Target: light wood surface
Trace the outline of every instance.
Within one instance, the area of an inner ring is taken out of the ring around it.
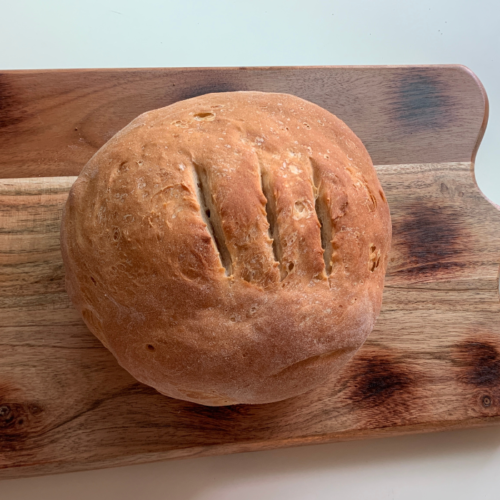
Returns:
[[[487,112],[487,97],[475,75],[463,66],[446,65],[442,66],[362,67],[309,67],[154,69],[133,69],[0,71],[0,176],[12,178],[43,176],[77,175],[94,152],[112,136],[140,113],[205,93],[238,90],[253,90],[290,93],[314,102],[337,115],[349,125],[365,144],[375,164],[396,164],[470,161],[486,126]]]
[[[298,398],[267,405],[210,408],[167,398],[139,383],[118,366],[113,357],[86,328],[72,307],[63,288],[63,270],[59,247],[59,222],[61,210],[74,177],[1,180],[0,185],[0,464],[0,476],[9,477],[136,463],[161,459],[237,452],[311,443],[492,424],[500,420],[500,307],[497,282],[500,259],[500,212],[485,200],[474,184],[470,163],[377,166],[377,170],[391,207],[394,227],[394,243],[387,277],[383,309],[374,331],[337,386],[326,386]]]
[[[500,308],[498,282],[500,259],[500,211],[483,197],[474,181],[473,160],[486,125],[488,105],[485,91],[472,73],[460,66],[431,67],[297,68],[22,71],[0,72],[0,177],[0,247],[0,477],[16,477],[122,465],[165,459],[256,450],[313,443],[488,425],[500,422]],[[267,405],[210,408],[166,398],[131,378],[88,330],[69,303],[63,284],[64,273],[59,248],[60,213],[69,189],[82,165],[105,140],[139,113],[186,97],[212,91],[245,89],[290,92],[320,104],[342,117],[364,141],[373,157],[392,211],[393,246],[387,275],[383,309],[375,329],[338,384],[327,386],[297,398]]]

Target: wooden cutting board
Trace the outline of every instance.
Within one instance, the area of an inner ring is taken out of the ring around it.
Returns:
[[[0,72],[0,203],[0,477],[15,477],[114,466],[166,459],[267,449],[286,446],[494,424],[500,422],[500,309],[498,283],[500,256],[500,211],[484,198],[474,181],[474,157],[486,126],[488,105],[484,90],[474,74],[462,66],[422,66],[418,67],[351,67],[24,71]],[[315,102],[338,115],[360,136],[372,156],[391,208],[394,234],[382,311],[375,329],[338,384],[323,387],[302,396],[275,404],[211,408],[167,398],[134,380],[92,336],[69,303],[63,284],[64,273],[59,248],[60,213],[69,189],[84,163],[104,142],[139,113],[209,91],[251,90],[288,92]]]

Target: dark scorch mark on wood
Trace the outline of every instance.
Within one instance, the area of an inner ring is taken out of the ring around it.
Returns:
[[[474,389],[473,396],[469,403],[477,412],[478,408],[482,414],[492,415],[499,414],[500,406],[500,355],[496,345],[498,341],[486,335],[482,335],[479,341],[477,336],[470,339],[459,343],[453,346],[452,353],[452,363],[459,371],[456,378],[462,383],[469,387]]]
[[[411,372],[400,363],[395,362],[390,356],[383,354],[375,354],[356,357],[349,373],[352,378],[352,391],[350,395],[350,399],[357,409],[366,409],[378,407],[387,404],[392,401],[396,407],[398,404],[398,398],[410,392],[415,385],[415,379]]]
[[[345,399],[350,408],[350,414],[356,415],[357,424],[362,428],[376,428],[394,425],[403,425],[412,421],[415,416],[422,412],[425,401],[421,396],[423,387],[418,383],[422,378],[422,374],[416,372],[414,367],[409,364],[406,359],[392,352],[368,350],[355,357],[343,378],[347,383],[348,388],[345,394]]]
[[[398,73],[391,90],[390,114],[398,124],[399,130],[403,133],[412,133],[430,130],[438,130],[450,126],[455,118],[454,114],[455,104],[451,96],[448,83],[433,75],[430,71],[424,69]]]
[[[464,242],[468,241],[468,236],[465,232],[465,225],[461,223],[462,218],[459,210],[452,207],[439,207],[417,203],[406,207],[404,213],[408,216],[393,219],[393,246],[401,256],[401,260],[390,273],[398,275],[403,274],[410,277],[435,278],[445,277],[449,278],[458,269],[466,266],[464,255]]]
[[[453,363],[463,370],[459,378],[461,382],[482,388],[491,388],[495,387],[500,388],[500,356],[496,348],[493,344],[483,341],[465,341],[456,345],[456,357]]]

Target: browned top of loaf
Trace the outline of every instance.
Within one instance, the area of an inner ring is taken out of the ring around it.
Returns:
[[[142,114],[114,137],[89,161],[71,191],[63,219],[62,238],[68,292],[89,326],[125,368],[142,381],[171,396],[209,404],[251,403],[279,400],[306,391],[332,375],[354,353],[371,330],[380,307],[391,234],[389,209],[369,156],[361,142],[343,122],[319,106],[290,95],[253,92],[238,92],[205,95]]]

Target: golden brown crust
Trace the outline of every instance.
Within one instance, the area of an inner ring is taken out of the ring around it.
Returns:
[[[201,96],[141,115],[110,140],[89,161],[72,188],[64,212],[61,236],[68,294],[91,330],[133,376],[168,396],[209,405],[272,402],[300,394],[337,375],[370,333],[380,309],[391,236],[390,212],[367,151],[352,131],[340,120],[322,108],[291,95],[254,92],[233,92]]]

